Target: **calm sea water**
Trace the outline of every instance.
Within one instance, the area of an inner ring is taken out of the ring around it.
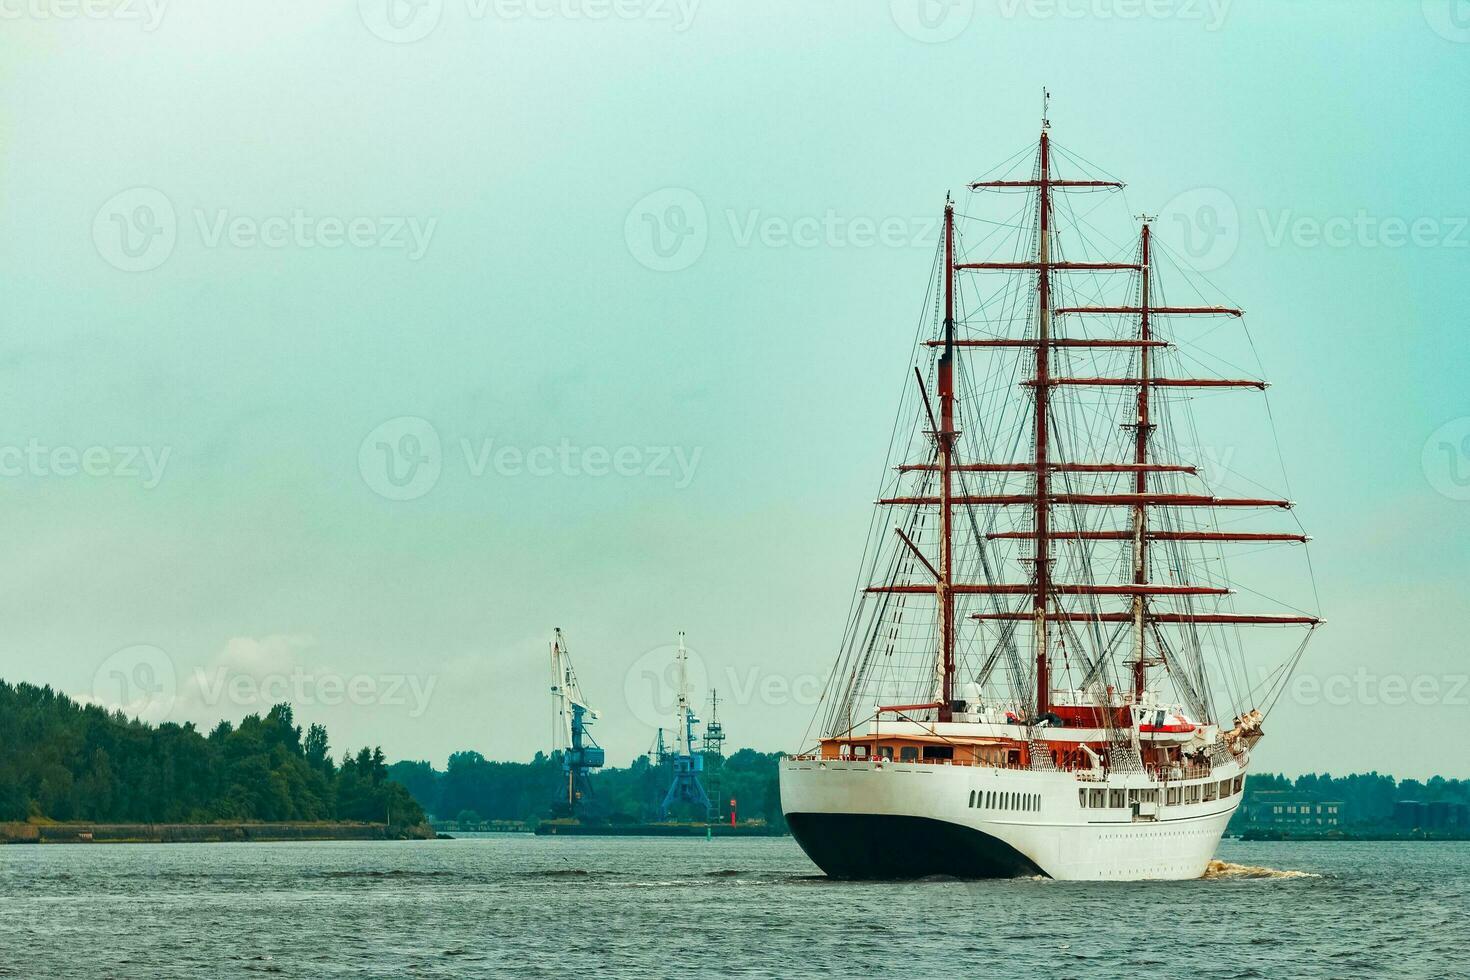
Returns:
[[[434,842],[0,847],[0,974],[24,977],[208,978],[260,974],[294,978],[371,977],[897,977],[1465,977],[1470,973],[1470,844],[1221,844],[1224,868],[1193,882],[1078,884],[1045,880],[850,884],[823,880],[791,840],[556,839],[508,835]]]

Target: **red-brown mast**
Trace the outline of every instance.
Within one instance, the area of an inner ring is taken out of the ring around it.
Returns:
[[[1049,679],[1047,609],[1050,571],[1048,421],[1051,305],[1050,292],[1050,173],[1048,124],[1044,117],[1039,150],[1039,239],[1038,247],[1039,309],[1035,367],[1035,420],[1034,529],[1036,536],[1033,549],[1035,586],[1032,600],[1036,658],[1035,676],[1037,713],[1038,717],[1049,711]]]
[[[955,438],[953,369],[955,321],[954,316],[954,217],[953,202],[947,198],[944,218],[945,236],[945,347],[938,363],[938,379],[940,403],[940,427],[936,435],[941,486],[940,491],[941,558],[936,590],[939,609],[940,644],[940,662],[942,674],[942,689],[939,721],[952,720],[955,633],[954,614],[952,535],[952,471]]]
[[[1146,220],[1142,226],[1140,273],[1140,339],[1145,344],[1139,348],[1139,364],[1134,463],[1139,467],[1135,476],[1134,492],[1142,498],[1148,491],[1147,471],[1144,467],[1148,461],[1148,443],[1152,428],[1149,411],[1151,351],[1146,342],[1151,341],[1150,314],[1150,227]],[[1133,673],[1135,703],[1141,702],[1147,684],[1145,648],[1147,597],[1141,593],[1133,595],[1132,616],[1135,635]],[[1133,584],[1141,585],[1147,583],[1147,506],[1141,502],[1133,508]]]
[[[1151,292],[1151,226],[1144,218],[1138,262],[1053,261],[1051,194],[1054,190],[1122,188],[1119,181],[1053,179],[1048,123],[1044,115],[1039,147],[1037,177],[1030,180],[984,180],[969,185],[972,190],[1038,189],[1038,241],[1035,261],[956,262],[953,202],[947,198],[944,220],[945,336],[925,343],[943,349],[937,365],[940,410],[936,419],[922,377],[918,378],[937,452],[935,461],[898,465],[899,472],[936,472],[940,479],[937,495],[897,495],[878,500],[881,505],[939,507],[941,551],[936,568],[900,528],[894,531],[934,578],[933,586],[895,582],[865,589],[870,594],[919,594],[933,590],[938,600],[940,635],[936,662],[942,700],[909,708],[937,708],[940,721],[953,721],[955,658],[955,597],[964,595],[1029,596],[1031,609],[973,614],[974,620],[1032,622],[1035,648],[1036,716],[1050,711],[1049,623],[1129,623],[1134,629],[1133,697],[1140,700],[1147,688],[1146,668],[1163,662],[1145,657],[1148,625],[1320,625],[1314,616],[1156,613],[1149,608],[1148,596],[1222,596],[1227,588],[1149,582],[1148,542],[1306,542],[1305,534],[1222,531],[1162,531],[1149,528],[1149,507],[1291,508],[1291,501],[1262,498],[1222,498],[1206,494],[1164,493],[1149,484],[1149,473],[1198,473],[1193,465],[1150,462],[1149,443],[1153,428],[1150,392],[1156,388],[1265,388],[1264,382],[1251,379],[1155,377],[1151,353],[1169,342],[1153,338],[1152,318],[1165,315],[1243,315],[1237,308],[1153,306]],[[1034,376],[1020,382],[1034,392],[1034,454],[1031,462],[956,462],[954,359],[959,347],[1033,348]],[[1054,462],[1050,457],[1049,405],[1052,389],[1063,386],[1137,387],[1133,461]],[[1032,530],[985,533],[985,540],[1015,539],[1032,541],[1034,569],[1029,583],[962,583],[953,579],[953,509],[959,507],[1012,505],[1033,508]],[[955,289],[958,272],[1036,272],[1038,309],[1037,329],[1033,338],[956,338]],[[1051,540],[1128,542],[1132,548],[1131,581],[1119,585],[1052,581]],[[1052,307],[1051,274],[1071,272],[1139,271],[1139,305]],[[1140,367],[1133,378],[1052,376],[1050,357],[1053,348],[1138,349]],[[1053,315],[1138,314],[1138,338],[1053,338]],[[1050,509],[1054,506],[1127,506],[1133,518],[1129,530],[1051,530]],[[1029,473],[1033,492],[978,495],[954,492],[953,475],[962,472]],[[1132,493],[1051,492],[1051,473],[1131,473]],[[1117,596],[1131,599],[1127,612],[1052,610],[1052,596]]]

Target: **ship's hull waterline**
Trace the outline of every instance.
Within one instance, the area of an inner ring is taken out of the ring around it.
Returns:
[[[934,764],[812,759],[783,759],[780,776],[783,812],[796,840],[821,871],[834,878],[891,880],[943,876],[969,879],[1041,876],[1065,880],[1191,879],[1203,876],[1239,800],[1239,766],[1219,768],[1207,778],[1163,785],[1140,773],[1092,782],[1067,773]],[[1169,804],[1170,788],[1178,790],[1179,803]]]

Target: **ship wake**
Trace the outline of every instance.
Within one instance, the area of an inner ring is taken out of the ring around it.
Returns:
[[[1275,879],[1289,879],[1320,878],[1319,874],[1295,870],[1281,870],[1258,866],[1237,864],[1216,859],[1210,861],[1201,880]]]

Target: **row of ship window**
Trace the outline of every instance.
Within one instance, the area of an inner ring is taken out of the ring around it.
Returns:
[[[1041,794],[992,791],[977,791],[971,790],[969,798],[969,807],[1005,811],[1030,812],[1039,812],[1041,808]]]
[[[1122,789],[1080,788],[1078,792],[1080,806],[1084,808],[1123,808],[1142,803],[1158,804],[1160,792],[1156,789]],[[1193,804],[1227,798],[1242,790],[1243,776],[1232,780],[1167,788],[1166,805]],[[1038,794],[1011,792],[972,790],[969,795],[969,807],[1004,811],[1040,812],[1042,797]]]
[[[1214,801],[1228,798],[1242,790],[1244,776],[1233,779],[1203,784],[1169,787],[1166,792],[1165,803],[1170,806]],[[1084,808],[1122,808],[1141,803],[1159,803],[1159,793],[1157,789],[1134,790],[1089,788],[1078,791],[1080,806]]]

